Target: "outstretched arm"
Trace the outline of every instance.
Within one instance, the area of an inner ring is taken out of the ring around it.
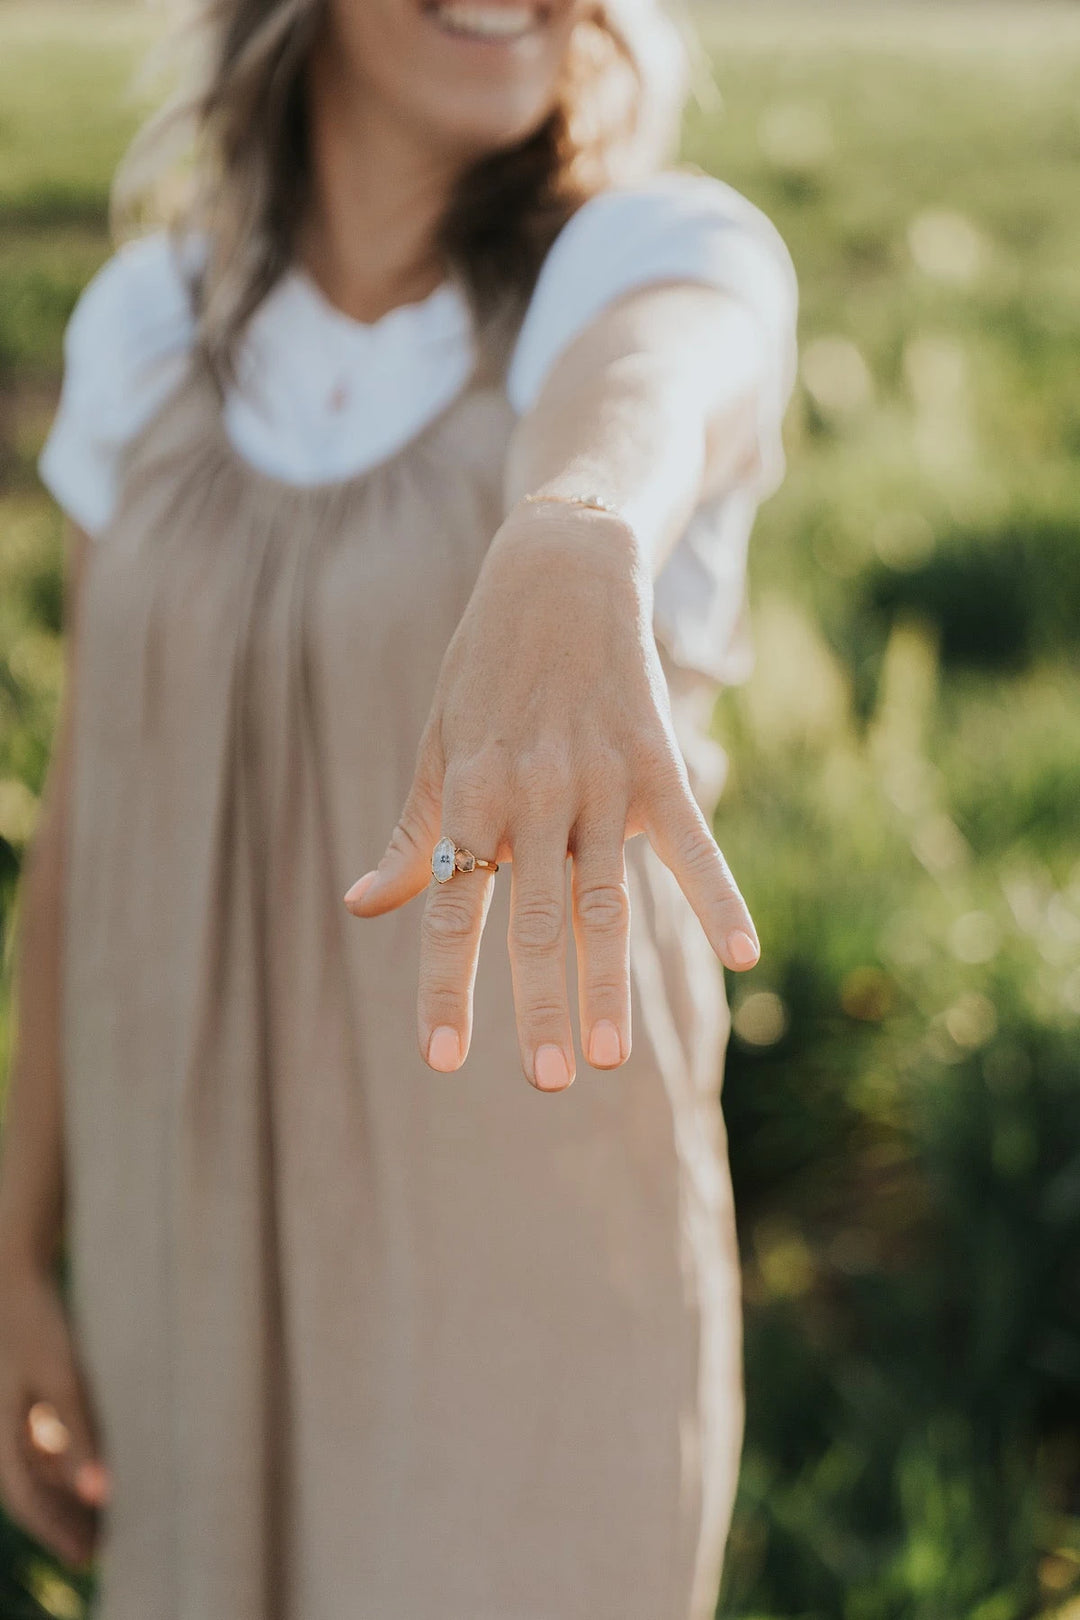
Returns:
[[[615,506],[633,530],[645,564],[655,576],[701,497],[728,488],[753,464],[757,453],[758,411],[767,355],[756,317],[743,304],[708,287],[678,284],[638,291],[614,304],[571,345],[554,367],[533,410],[518,425],[508,458],[506,482],[508,505],[528,493],[597,492]]]
[[[507,464],[509,513],[492,542],[469,603],[447,651],[406,805],[378,867],[355,883],[345,901],[357,916],[372,917],[402,905],[429,883],[432,847],[443,833],[482,857],[513,861],[509,942],[522,1064],[526,1077],[542,1090],[562,1090],[574,1079],[574,1050],[565,978],[565,861],[573,857],[572,918],[578,956],[581,1035],[587,1058],[596,1068],[618,1067],[630,1051],[629,907],[623,845],[642,831],[677,878],[719,958],[734,971],[751,967],[759,955],[753,922],[692,793],[672,728],[667,692],[652,631],[652,580],[701,496],[735,481],[755,457],[768,353],[751,314],[735,301],[705,286],[671,285],[636,293],[610,308],[563,353],[514,439]],[[423,921],[418,1033],[422,1054],[438,1071],[457,1069],[469,1048],[474,977],[493,876],[477,871],[431,887]],[[591,511],[562,497],[597,493],[615,511]],[[524,503],[526,493],[554,499]]]

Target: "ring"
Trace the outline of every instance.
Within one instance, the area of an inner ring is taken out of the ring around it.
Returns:
[[[479,869],[498,871],[498,863],[475,856],[472,852],[458,846],[448,837],[442,837],[433,850],[431,864],[432,876],[437,883],[446,883],[458,872],[467,873]]]

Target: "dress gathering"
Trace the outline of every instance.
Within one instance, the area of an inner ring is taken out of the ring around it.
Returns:
[[[563,1097],[543,1097],[521,1078],[507,953],[508,883],[498,875],[477,978],[472,1050],[459,1074],[433,1075],[415,1048],[420,899],[361,924],[343,910],[342,891],[382,848],[407,792],[441,660],[503,512],[508,439],[566,344],[617,297],[665,279],[707,282],[747,301],[769,358],[757,459],[740,486],[701,506],[657,579],[655,630],[693,783],[710,811],[720,781],[706,719],[717,686],[746,674],[745,553],[756,506],[781,477],[780,422],[792,382],[796,293],[789,258],[769,221],[720,181],[681,172],[596,197],[579,208],[551,247],[521,324],[501,348],[482,342],[453,283],[367,327],[332,308],[299,269],[289,273],[252,317],[235,383],[223,398],[194,348],[183,245],[159,234],[122,249],[85,292],[68,329],[64,393],[40,469],[60,504],[94,540],[78,630],[80,669],[65,911],[63,1037],[73,1315],[114,1483],[101,1569],[103,1620],[706,1620],[711,1615],[735,1488],[742,1422],[738,1254],[719,1091],[728,1022],[721,971],[674,878],[640,837],[628,844],[635,1035],[631,1058],[615,1073],[584,1072]]]

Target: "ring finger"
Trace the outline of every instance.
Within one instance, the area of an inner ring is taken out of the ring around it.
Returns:
[[[610,1069],[619,1066],[629,1056],[631,1041],[631,1008],[629,952],[630,910],[625,861],[626,809],[614,814],[606,810],[579,818],[573,840],[573,920],[578,962],[579,1012],[583,1049],[592,1067]]]
[[[468,1051],[471,1038],[473,992],[482,933],[493,891],[494,873],[481,869],[456,873],[444,883],[431,882],[422,919],[418,1003],[418,1039],[421,1052],[429,1066],[441,1073],[459,1069]],[[452,798],[444,798],[444,828],[459,846],[484,859],[494,858],[499,839],[490,824],[479,825],[455,816]]]

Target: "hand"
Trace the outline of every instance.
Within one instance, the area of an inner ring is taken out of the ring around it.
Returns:
[[[482,858],[513,861],[509,945],[522,1065],[527,1079],[544,1091],[562,1090],[574,1079],[574,1051],[566,991],[565,861],[573,858],[572,914],[579,969],[580,1024],[587,1058],[595,1068],[614,1069],[629,1056],[631,1038],[628,899],[623,842],[642,831],[674,874],[720,959],[734,971],[751,967],[760,954],[750,916],[692,792],[672,727],[667,691],[652,632],[652,583],[627,526],[614,514],[546,503],[515,508],[492,542],[465,612],[446,652],[407,801],[380,864],[351,887],[345,902],[356,916],[371,917],[399,907],[430,883],[432,849],[442,833]],[[439,1072],[457,1069],[468,1051],[478,951],[495,875],[478,871],[430,887],[422,927],[418,1030],[421,1054]]]
[[[90,1561],[97,1537],[98,1515],[108,1495],[108,1478],[96,1452],[88,1406],[59,1292],[51,1276],[28,1265],[16,1271],[5,1268],[0,1287],[0,1496],[12,1518],[36,1539],[69,1564],[80,1566]]]

